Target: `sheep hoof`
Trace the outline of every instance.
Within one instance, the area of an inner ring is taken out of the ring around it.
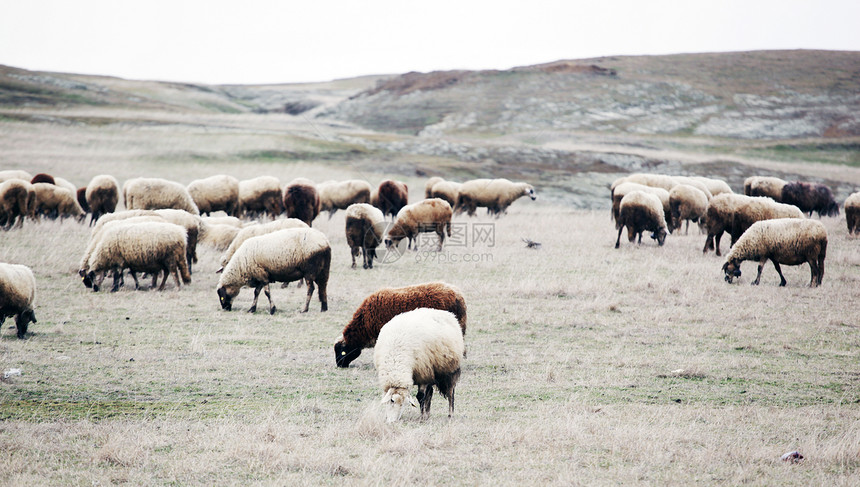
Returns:
[[[275,314],[276,310],[276,308],[273,304],[269,311],[271,316],[272,315]]]
[[[251,313],[255,313],[256,311],[256,306],[253,306],[247,310],[249,311],[247,312]]]
[[[93,292],[98,292],[99,290],[99,286],[97,284],[93,284],[92,286]]]

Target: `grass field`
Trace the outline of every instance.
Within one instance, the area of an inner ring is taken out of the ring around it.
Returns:
[[[395,256],[371,270],[353,270],[345,241],[343,212],[313,223],[330,238],[333,254],[328,313],[320,313],[317,296],[303,315],[304,289],[272,287],[277,314],[248,314],[252,291],[243,289],[230,312],[221,311],[215,292],[219,252],[203,247],[190,285],[163,291],[90,292],[75,275],[90,229],[72,221],[32,223],[0,235],[0,261],[30,265],[37,277],[36,322],[28,339],[18,341],[8,319],[0,334],[0,372],[16,368],[23,373],[0,381],[0,485],[364,485],[429,483],[447,485],[743,484],[766,485],[857,485],[860,481],[860,326],[856,305],[860,288],[860,240],[846,236],[844,217],[823,219],[830,236],[823,287],[809,289],[809,267],[785,267],[788,286],[780,289],[775,271],[767,266],[760,287],[749,287],[756,265],[745,262],[740,283],[725,284],[720,269],[723,259],[701,253],[704,235],[669,236],[665,246],[623,244],[614,250],[616,233],[608,211],[574,211],[539,201],[517,201],[503,219],[455,217],[457,235],[440,253],[427,250]],[[413,201],[424,191],[422,177],[359,171],[348,160],[357,156],[366,168],[374,154],[359,154],[327,131],[286,116],[212,115],[208,117],[98,110],[72,113],[109,122],[11,117],[0,119],[1,167],[53,173],[83,186],[94,174],[111,173],[121,181],[145,174],[183,182],[224,172],[243,179],[270,173],[285,182],[299,175],[318,181],[360,176],[373,184],[390,175],[409,182]],[[380,287],[444,280],[462,288],[468,302],[467,358],[457,390],[455,416],[449,420],[440,397],[424,423],[413,409],[394,425],[384,425],[378,408],[381,397],[369,349],[346,370],[335,368],[332,345],[362,299]],[[782,462],[779,456],[796,449],[806,457],[799,465]],[[542,243],[541,249],[526,249],[523,237]]]

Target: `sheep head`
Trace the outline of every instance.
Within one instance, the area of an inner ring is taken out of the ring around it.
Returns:
[[[408,389],[399,387],[390,387],[381,401],[384,409],[387,423],[392,423],[398,420],[402,415],[404,403],[408,403],[414,407],[418,407],[418,401],[410,394]]]
[[[222,286],[217,289],[217,292],[222,309],[228,311],[232,311],[232,302],[233,298],[237,295],[239,290],[237,286]]]
[[[526,184],[523,191],[523,195],[528,196],[532,199],[530,200],[537,200],[537,195],[532,185]]]
[[[665,227],[660,227],[657,231],[651,234],[651,238],[656,240],[659,246],[663,246],[668,232]]]
[[[731,259],[724,263],[722,268],[725,274],[725,279],[727,283],[732,283],[734,278],[741,276],[740,263],[734,259]]]
[[[362,348],[347,346],[344,342],[343,336],[334,345],[336,364],[338,367],[345,368],[349,366],[349,364],[359,356]]]
[[[390,250],[398,245],[400,241],[404,239],[407,235],[405,230],[402,226],[398,224],[394,224],[389,231],[384,241],[386,248]]]
[[[86,288],[92,288],[93,282],[92,277],[88,274],[86,269],[80,269],[78,272],[82,279],[82,281]]]

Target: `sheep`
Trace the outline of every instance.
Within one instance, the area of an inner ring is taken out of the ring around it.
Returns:
[[[439,198],[448,202],[452,207],[455,207],[458,199],[460,189],[463,184],[450,181],[444,181],[444,180],[435,184],[431,189],[430,194],[427,198]]]
[[[25,216],[29,215],[31,206],[35,206],[35,191],[32,184],[25,180],[13,178],[0,183],[0,224],[5,230],[9,230],[14,225],[22,227]]]
[[[671,211],[669,192],[663,188],[647,186],[638,183],[628,182],[624,182],[615,187],[612,193],[612,218],[616,223],[616,229],[618,229],[620,206],[621,201],[625,195],[633,191],[642,191],[654,194],[660,199],[663,209],[664,215],[664,219],[667,223],[670,233],[674,230]]]
[[[77,189],[76,194],[76,198],[78,202],[81,206],[85,213],[91,213],[91,209],[89,205],[86,200],[86,187],[82,187]],[[92,220],[91,223],[92,225]]]
[[[328,211],[330,219],[338,209],[345,209],[350,205],[356,203],[371,203],[371,198],[372,188],[368,182],[361,180],[348,180],[340,182],[332,181],[327,181],[318,185],[317,189],[319,193],[321,204],[320,211]]]
[[[54,177],[54,185],[69,190],[74,196],[77,191],[77,186],[69,181],[61,177]]]
[[[358,203],[349,206],[346,211],[345,231],[347,243],[350,247],[352,259],[352,268],[356,268],[356,258],[360,250],[363,260],[363,269],[373,268],[373,260],[376,256],[376,248],[382,241],[384,230],[384,215],[382,211],[371,205],[364,203]]]
[[[839,207],[834,198],[830,188],[824,184],[795,181],[795,182],[788,183],[783,186],[780,201],[785,204],[791,204],[796,206],[803,212],[811,217],[813,212],[817,212],[819,217],[826,216],[830,216],[834,217],[839,215]]]
[[[441,251],[444,242],[446,229],[449,237],[451,236],[451,219],[453,213],[451,207],[446,201],[436,198],[432,198],[405,206],[399,211],[395,221],[389,230],[384,242],[388,249],[395,247],[404,238],[408,239],[408,249],[411,249],[414,241],[416,252],[418,248],[417,235],[422,232],[434,232],[439,236],[438,251]]]
[[[62,218],[73,217],[79,221],[83,221],[86,215],[77,200],[76,194],[76,190],[73,192],[63,187],[48,183],[37,183],[32,185],[35,193],[35,204],[29,208],[30,217],[35,219],[40,216],[44,215],[54,218],[58,217]]]
[[[240,228],[247,224],[254,224],[257,222],[244,222],[238,218],[234,216],[201,216],[201,224],[225,224],[233,226]]]
[[[287,218],[295,218],[306,223],[308,227],[312,226],[313,220],[319,215],[321,204],[319,194],[314,183],[306,178],[296,178],[287,185],[283,192],[283,204]]]
[[[748,196],[765,196],[770,198],[777,202],[781,202],[782,193],[782,189],[787,183],[785,180],[775,177],[753,176],[745,179],[744,184],[744,194]]]
[[[528,196],[534,201],[537,197],[534,188],[530,184],[522,182],[514,183],[506,179],[478,179],[465,182],[460,189],[456,207],[458,215],[466,210],[469,216],[474,216],[476,207],[486,207],[489,213],[493,214],[497,217],[506,212],[508,206],[521,196]]]
[[[39,173],[34,176],[30,181],[31,184],[42,183],[46,183],[54,185],[56,184],[54,177],[48,174],[44,173]]]
[[[159,178],[135,178],[125,182],[122,188],[125,208],[129,210],[136,209],[152,210],[170,208],[184,210],[195,215],[200,215],[199,210],[185,187],[180,183]]]
[[[625,182],[632,182],[652,187],[657,187],[665,189],[668,193],[675,185],[680,184],[674,177],[660,174],[640,173],[634,173],[615,180],[612,184],[610,189],[614,194],[614,189],[616,186]]]
[[[135,280],[136,290],[139,286],[134,272],[146,272],[156,275],[163,270],[165,274],[159,289],[164,289],[168,275],[173,273],[177,289],[181,287],[179,274],[186,285],[192,281],[186,262],[186,231],[181,226],[166,222],[146,221],[144,222],[115,222],[109,225],[105,225],[93,252],[90,257],[83,277],[85,286],[92,287],[94,292],[98,292],[107,271],[113,271],[114,281],[112,292],[118,290],[119,284],[118,275],[124,267],[130,269]]]
[[[247,180],[239,181],[239,211],[237,216],[253,218],[260,214],[267,213],[271,218],[275,218],[283,212],[283,204],[279,178],[272,176],[261,176]]]
[[[445,180],[440,177],[436,176],[428,179],[425,185],[425,199],[432,198],[432,189],[434,185]],[[454,206],[452,203],[452,207]]]
[[[708,201],[712,198],[712,194],[705,184],[691,177],[681,176],[673,176],[673,179],[679,184],[685,184],[694,187],[702,192],[706,197]]]
[[[741,277],[740,264],[746,260],[758,261],[758,269],[757,278],[750,284],[758,286],[764,265],[769,259],[780,276],[780,286],[786,286],[786,281],[779,265],[799,265],[809,262],[811,273],[810,287],[816,287],[822,284],[827,244],[827,233],[823,224],[819,221],[803,219],[780,219],[755,222],[741,237],[727,256],[723,268],[726,282],[731,283],[734,277]]]
[[[119,199],[119,184],[114,176],[103,174],[94,176],[86,187],[85,194],[86,203],[92,212],[90,225],[92,225],[103,215],[107,213],[113,213],[116,209]]]
[[[848,231],[849,234],[860,233],[860,192],[854,192],[844,201],[844,207]]]
[[[23,180],[27,182],[31,181],[34,176],[29,173],[22,170],[2,170],[0,173],[0,182],[4,182],[11,179],[18,179]]]
[[[227,175],[214,175],[206,178],[194,180],[189,183],[186,188],[191,197],[197,206],[201,214],[208,215],[215,211],[223,211],[229,215],[235,215],[239,206],[239,182],[237,178]]]
[[[759,197],[749,199],[738,204],[734,212],[730,229],[731,243],[733,246],[743,233],[754,223],[758,221],[783,218],[804,218],[803,213],[795,206],[775,202],[768,198],[764,198]]]
[[[309,228],[306,222],[293,218],[275,220],[264,224],[253,225],[240,229],[220,259],[220,263],[221,267],[215,273],[221,273],[229,262],[235,253],[244,242],[250,238],[289,228]]]
[[[451,312],[459,323],[462,334],[465,335],[467,323],[467,310],[465,298],[459,288],[443,282],[433,282],[397,288],[382,288],[366,297],[355,311],[350,321],[343,329],[342,334],[334,345],[335,360],[338,367],[345,368],[360,355],[363,349],[374,347],[380,331],[386,323],[399,314],[419,308],[433,308]]]
[[[707,253],[710,250],[715,250],[717,256],[721,256],[720,241],[722,236],[725,231],[731,231],[731,227],[736,207],[742,203],[753,199],[753,197],[732,193],[724,193],[716,196],[708,203],[707,215],[705,219],[707,231],[707,235],[703,253]]]
[[[201,232],[199,238],[199,243],[219,251],[225,251],[229,246],[242,228],[231,224],[215,223],[208,223],[204,222],[201,226]]]
[[[282,230],[248,239],[235,253],[225,268],[218,283],[217,292],[222,309],[232,311],[232,302],[244,285],[254,287],[254,297],[252,305],[248,311],[255,312],[260,289],[264,289],[270,305],[269,314],[274,314],[276,308],[272,301],[269,286],[270,282],[290,282],[304,279],[308,285],[307,297],[303,312],[307,312],[314,288],[314,282],[319,286],[318,296],[321,302],[321,312],[327,311],[327,296],[326,292],[331,260],[331,249],[328,240],[322,232],[311,228],[295,228]]]
[[[429,417],[433,384],[448,401],[448,418],[452,416],[454,408],[454,393],[460,374],[464,351],[463,337],[457,327],[457,319],[449,312],[436,309],[420,308],[393,317],[380,331],[374,354],[374,364],[378,374],[378,383],[384,393],[382,400],[386,413],[386,422],[391,423],[400,418],[405,401],[420,408],[422,421]],[[413,384],[418,385],[417,399],[410,396]]]
[[[731,188],[724,180],[699,176],[695,176],[691,179],[703,183],[713,196],[725,193],[733,193],[733,190]]]
[[[632,244],[638,232],[639,238],[638,242],[641,246],[642,231],[647,230],[652,232],[651,238],[656,239],[660,247],[664,245],[666,236],[668,232],[660,200],[656,195],[640,191],[632,191],[621,200],[618,223],[618,235],[615,248],[619,248],[621,234],[625,225],[628,231],[628,239]]]
[[[672,223],[672,227],[680,229],[681,225],[681,220],[686,220],[685,234],[689,233],[689,221],[700,222],[700,226],[704,225],[704,221],[707,217],[708,199],[704,193],[697,188],[693,186],[685,184],[679,184],[672,189],[669,193]]]
[[[382,211],[383,215],[391,215],[393,220],[402,208],[408,204],[408,188],[406,184],[401,182],[388,179],[381,182],[373,195],[371,204]]]
[[[25,338],[29,323],[37,323],[33,307],[36,285],[35,278],[31,269],[27,266],[7,263],[0,263],[0,326],[4,323],[7,317],[15,317],[18,339]]]

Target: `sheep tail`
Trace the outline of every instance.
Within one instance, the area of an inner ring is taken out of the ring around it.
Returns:
[[[180,251],[177,257],[177,262],[178,268],[180,272],[183,283],[188,284],[191,282],[191,276],[188,265],[185,253]]]

